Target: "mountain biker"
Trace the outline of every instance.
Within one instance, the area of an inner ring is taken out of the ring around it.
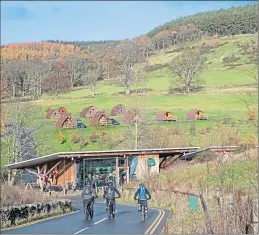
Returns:
[[[94,189],[91,185],[90,181],[87,181],[86,185],[83,190],[81,195],[83,200],[84,210],[84,214],[86,210],[86,207],[90,204],[91,209],[93,208],[94,200],[95,197],[97,197],[96,193]]]
[[[139,187],[134,196],[134,199],[135,201],[138,196],[138,211],[142,210],[141,209],[141,204],[148,209],[147,203],[148,202],[146,201],[151,199],[151,195],[149,191],[144,185],[142,182],[139,186]],[[148,199],[147,197],[148,194]]]
[[[117,194],[120,199],[121,195],[120,193],[115,186],[113,186],[112,182],[109,182],[108,185],[108,187],[104,192],[103,198],[107,199],[106,200],[106,211],[108,211],[108,207],[109,199],[113,204],[113,213],[115,213],[115,193]]]

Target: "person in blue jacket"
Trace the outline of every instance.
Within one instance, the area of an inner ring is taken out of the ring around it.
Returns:
[[[150,200],[151,199],[151,195],[149,191],[144,185],[142,182],[139,186],[139,187],[134,196],[134,200],[136,200],[138,196],[138,209],[140,212],[141,208],[141,203],[144,207],[148,208],[147,204],[147,200]]]

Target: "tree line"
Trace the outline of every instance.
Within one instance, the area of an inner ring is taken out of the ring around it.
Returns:
[[[182,25],[193,24],[201,31],[205,34],[211,36],[217,34],[221,36],[233,35],[242,34],[253,34],[258,32],[258,3],[250,5],[250,4],[244,6],[234,7],[227,9],[222,9],[214,11],[207,11],[190,16],[183,17],[172,21],[158,27],[147,33],[147,36],[152,37],[165,30],[169,30],[172,28],[179,27]]]

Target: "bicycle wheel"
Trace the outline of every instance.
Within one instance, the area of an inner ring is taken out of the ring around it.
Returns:
[[[88,220],[89,218],[89,214],[88,205],[85,210],[85,220]]]
[[[114,220],[115,216],[114,206],[112,202],[112,217]]]
[[[111,202],[109,201],[107,212],[107,216],[110,221],[111,218]]]
[[[145,220],[145,210],[143,205],[141,205],[141,221],[144,222]]]
[[[90,211],[90,218],[92,219],[93,218],[94,210],[92,208]]]

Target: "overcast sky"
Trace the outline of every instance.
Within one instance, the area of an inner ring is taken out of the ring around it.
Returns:
[[[46,2],[38,1],[7,1],[1,1],[1,44],[47,40],[77,40],[81,41],[100,40],[117,40],[135,37],[146,33],[158,26],[179,17],[193,14],[207,10],[211,10],[223,8],[228,8],[232,6],[244,5],[248,3],[255,3],[255,1],[193,1],[189,2],[185,1],[119,1],[102,1],[81,2],[73,1],[59,2],[51,1]]]

